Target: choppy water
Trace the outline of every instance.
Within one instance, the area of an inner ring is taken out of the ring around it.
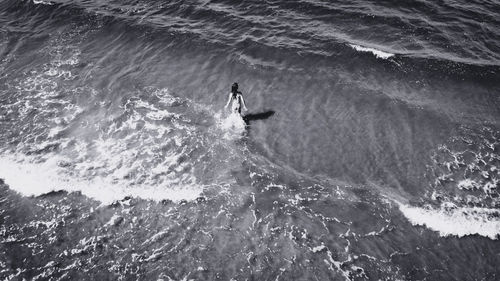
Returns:
[[[500,272],[500,94],[500,4],[496,1],[282,1],[99,1],[95,0],[45,1],[3,0],[0,4],[0,257],[0,279],[89,280],[498,280]],[[245,122],[229,117],[223,109],[231,83],[238,82],[250,109]]]

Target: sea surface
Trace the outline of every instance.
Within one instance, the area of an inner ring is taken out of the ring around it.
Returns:
[[[500,280],[500,2],[496,0],[334,0],[185,0],[0,0],[0,280],[472,280]],[[232,83],[237,81],[249,109],[242,118],[230,115],[224,108]]]

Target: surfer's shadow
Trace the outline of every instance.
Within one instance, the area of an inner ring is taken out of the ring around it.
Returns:
[[[242,116],[242,118],[247,126],[250,125],[251,122],[259,120],[265,120],[269,118],[276,113],[275,112],[274,110],[270,110],[268,111],[257,113],[252,113]]]

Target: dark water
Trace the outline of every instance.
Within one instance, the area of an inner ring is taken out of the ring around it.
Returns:
[[[498,1],[210,1],[100,1],[96,0],[44,1],[3,0],[0,4],[0,260],[0,279],[5,280],[408,280],[499,280],[500,262],[500,5]],[[237,81],[249,107],[246,129],[242,121],[229,117],[223,109],[231,83]]]

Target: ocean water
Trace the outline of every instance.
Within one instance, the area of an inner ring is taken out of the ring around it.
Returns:
[[[476,280],[500,280],[500,3],[495,0],[404,1],[304,0],[231,1],[223,0],[154,1],[150,0],[4,0],[0,2],[0,280]],[[223,108],[232,83],[238,81],[249,111],[242,117],[231,115]]]

